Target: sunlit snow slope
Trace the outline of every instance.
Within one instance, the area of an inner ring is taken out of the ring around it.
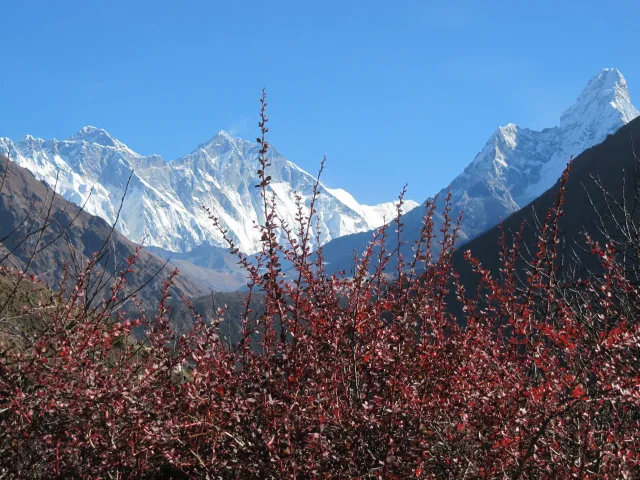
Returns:
[[[66,140],[44,140],[28,136],[16,143],[6,138],[0,138],[0,152],[51,185],[68,200],[85,207],[86,211],[110,222],[115,220],[130,172],[134,171],[117,227],[128,239],[176,252],[186,252],[204,244],[227,247],[202,207],[206,206],[219,218],[243,251],[250,253],[258,250],[259,236],[253,224],[264,221],[259,190],[255,188],[258,165],[258,149],[255,144],[231,137],[223,131],[182,158],[169,162],[156,155],[141,156],[103,130],[88,126]],[[322,243],[344,235],[368,230],[380,226],[385,218],[390,219],[395,216],[395,207],[392,202],[374,206],[361,205],[344,190],[331,190],[322,185],[316,207]],[[277,214],[292,226],[296,215],[294,191],[301,195],[305,206],[309,204],[315,179],[274,149],[270,151],[272,184],[271,189],[276,196]],[[414,202],[406,202],[405,211],[418,205]]]

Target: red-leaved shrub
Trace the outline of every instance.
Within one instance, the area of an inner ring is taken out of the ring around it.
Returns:
[[[53,295],[5,318],[0,356],[0,477],[188,478],[640,478],[640,296],[613,246],[586,240],[604,275],[572,280],[558,274],[558,219],[563,213],[565,174],[555,207],[549,211],[528,268],[518,266],[521,239],[502,237],[501,274],[494,276],[468,253],[481,283],[477,291],[467,292],[450,264],[459,226],[446,209],[442,230],[434,228],[434,204],[429,201],[414,258],[402,259],[399,247],[387,251],[389,229],[381,228],[357,262],[353,277],[325,273],[321,246],[314,253],[309,245],[315,233],[312,215],[318,187],[308,210],[300,201],[296,226],[283,225],[277,217],[269,188],[266,104],[262,98],[259,181],[266,219],[261,228],[262,250],[252,262],[229,241],[249,276],[248,301],[259,295],[265,307],[258,316],[248,308],[241,320],[242,339],[230,346],[221,339],[218,327],[226,312],[204,319],[194,313],[194,329],[178,336],[170,327],[168,302],[173,276],[168,278],[156,314],[135,316],[109,308],[124,293],[137,256],[132,257],[100,308],[87,308],[85,293],[93,264],[75,279],[64,276]],[[464,304],[462,316],[454,316],[446,304],[451,297]],[[402,218],[399,213],[394,225],[401,240]],[[516,279],[518,274],[527,278],[524,290]],[[145,327],[142,339],[132,333]]]

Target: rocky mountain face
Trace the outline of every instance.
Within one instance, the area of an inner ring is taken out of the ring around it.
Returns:
[[[473,161],[451,184],[454,210],[462,210],[465,214],[463,228],[470,237],[478,235],[535,199],[556,182],[572,156],[576,156],[588,148],[601,142],[640,114],[631,102],[626,81],[617,69],[604,69],[591,80],[573,105],[564,112],[557,126],[540,131],[536,131],[510,124],[497,129]],[[446,196],[446,188],[439,193]]]
[[[525,206],[544,192],[556,182],[572,156],[576,156],[590,147],[597,145],[640,114],[631,102],[626,80],[617,69],[604,69],[590,80],[575,102],[561,117],[558,125],[538,131],[511,124],[498,128],[491,136],[483,148],[459,176],[438,193],[438,211],[442,211],[446,195],[450,190],[452,197],[451,203],[454,216],[463,211],[461,242],[473,238],[486,231]],[[325,245],[324,254],[327,261],[334,268],[349,269],[353,250],[362,251],[371,237],[371,231],[340,238]],[[411,244],[417,237],[424,212],[424,208],[416,208],[404,215],[405,239]],[[411,254],[409,244],[406,254]]]
[[[626,276],[637,283],[640,275],[637,247],[638,237],[633,231],[640,220],[640,211],[636,208],[640,186],[640,180],[636,174],[640,165],[634,145],[640,137],[640,118],[636,118],[599,144],[586,150],[575,159],[566,186],[562,216],[559,220],[561,235],[558,250],[562,255],[562,266],[557,273],[585,278],[590,276],[589,271],[604,275],[600,259],[590,252],[583,232],[588,232],[592,240],[604,245],[612,239],[616,242],[615,248],[625,261]],[[515,233],[524,225],[521,242],[523,257],[516,267],[524,269],[527,262],[533,261],[539,236],[539,230],[536,221],[544,218],[548,210],[556,205],[560,182],[555,183],[528,205],[512,215],[502,223],[509,245]],[[503,231],[496,226],[467,243],[455,252],[452,261],[461,282],[469,292],[475,292],[478,286],[479,277],[465,257],[465,251],[469,250],[496,279],[501,277],[501,268],[499,239]],[[456,314],[463,313],[452,291],[449,301]],[[627,216],[622,207],[627,209]]]
[[[29,136],[16,143],[0,137],[0,152],[53,187],[66,199],[83,207],[87,212],[111,222],[115,220],[126,188],[129,175],[133,171],[117,226],[118,230],[133,241],[175,252],[185,253],[206,244],[222,247],[227,246],[202,207],[207,207],[221,222],[243,251],[251,253],[259,249],[259,235],[254,225],[264,221],[259,190],[255,188],[258,165],[258,147],[253,143],[234,138],[222,131],[187,155],[167,163],[159,155],[141,156],[103,130],[93,127],[86,127],[64,141],[39,139]],[[320,242],[324,243],[338,237],[372,229],[395,215],[395,208],[392,202],[375,206],[360,205],[349,193],[339,189],[333,190],[321,185],[316,208],[321,234]],[[315,178],[289,161],[274,148],[270,152],[271,164],[271,192],[276,196],[276,209],[280,218],[293,226],[296,214],[295,191],[307,207],[312,194]],[[417,206],[416,202],[407,202],[405,210]]]

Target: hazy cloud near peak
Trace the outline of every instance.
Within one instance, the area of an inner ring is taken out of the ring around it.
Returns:
[[[229,125],[224,129],[230,136],[234,137],[247,137],[251,127],[253,126],[251,123],[252,117],[246,116],[238,119]]]

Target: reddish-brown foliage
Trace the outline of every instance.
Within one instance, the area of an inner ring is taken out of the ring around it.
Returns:
[[[4,342],[0,355],[0,473],[17,476],[116,478],[116,474],[130,477],[267,478],[637,478],[640,474],[640,344],[638,287],[627,278],[615,248],[586,239],[604,274],[571,281],[558,274],[558,218],[562,215],[565,174],[556,206],[549,211],[538,240],[534,261],[524,271],[518,266],[520,239],[503,237],[500,275],[496,277],[467,254],[481,280],[478,292],[466,292],[450,265],[458,228],[447,209],[442,230],[434,232],[433,203],[427,204],[424,226],[413,259],[403,260],[398,250],[385,250],[387,230],[381,228],[357,262],[353,277],[325,274],[321,248],[311,252],[313,197],[309,214],[300,204],[296,227],[285,226],[278,220],[269,191],[266,103],[263,96],[259,182],[264,202],[263,249],[254,264],[230,245],[248,271],[251,295],[264,296],[264,311],[257,319],[248,308],[242,318],[242,339],[230,348],[219,338],[218,325],[225,311],[206,321],[196,315],[193,331],[179,337],[170,328],[167,302],[173,277],[168,278],[156,315],[130,316],[111,308],[124,293],[136,256],[116,281],[111,294],[98,309],[86,308],[86,290],[92,264],[77,278],[64,278],[50,302],[25,308],[24,314],[12,316],[14,325],[27,318],[37,326],[37,335]],[[446,305],[453,292],[464,305],[463,318],[454,318]],[[144,340],[132,341],[132,330],[145,326]],[[392,258],[399,266],[391,273],[385,268]],[[522,289],[515,275],[526,276],[526,289]],[[403,222],[399,214],[396,223],[399,240]],[[283,262],[293,267],[282,273]]]

